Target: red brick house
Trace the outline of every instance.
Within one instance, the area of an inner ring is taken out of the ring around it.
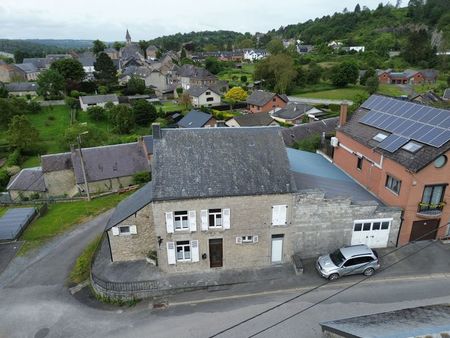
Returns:
[[[285,108],[289,100],[286,95],[282,94],[277,94],[260,90],[255,90],[257,91],[253,91],[251,95],[249,95],[246,101],[247,105],[247,109],[252,113],[265,113],[273,111],[277,108]]]
[[[431,69],[427,69],[419,71],[411,70],[406,70],[402,72],[395,72],[390,69],[385,70],[377,70],[377,75],[380,83],[385,84],[413,84],[434,83],[436,82],[438,74],[435,70]]]
[[[341,168],[380,199],[385,205],[403,208],[402,222],[397,243],[401,245],[410,241],[435,239],[449,236],[450,206],[446,204],[450,201],[450,164],[448,160],[450,156],[450,111],[428,107],[423,105],[373,94],[352,116],[346,123],[346,109],[341,109],[340,126],[332,143],[334,147],[333,161]],[[366,232],[368,239],[374,232],[369,224],[367,228],[353,230]]]

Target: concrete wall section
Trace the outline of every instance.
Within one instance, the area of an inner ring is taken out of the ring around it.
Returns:
[[[62,170],[58,171],[44,173],[44,178],[45,184],[48,190],[48,195],[52,197],[57,197],[66,196],[71,197],[75,196],[78,192],[78,190],[76,186],[75,177],[73,170]]]

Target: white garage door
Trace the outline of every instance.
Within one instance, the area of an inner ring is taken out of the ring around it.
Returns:
[[[382,248],[387,246],[388,242],[391,223],[393,219],[375,219],[371,220],[360,220],[354,221],[352,237],[351,244],[354,245],[361,244],[365,244],[372,248]]]

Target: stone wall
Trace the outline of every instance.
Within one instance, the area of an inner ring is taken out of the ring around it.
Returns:
[[[137,235],[121,235],[113,236],[111,229],[108,233],[111,249],[113,261],[124,261],[145,259],[150,251],[156,250],[157,242],[155,235],[155,230],[151,223],[152,215],[152,209],[150,204],[139,211],[134,215],[121,222],[118,226],[123,225],[135,225],[137,228]]]
[[[48,195],[52,197],[58,197],[65,196],[71,197],[75,196],[78,192],[78,190],[76,186],[75,177],[73,170],[62,170],[58,171],[48,172],[44,173],[44,180],[48,191]]]
[[[90,182],[89,185],[90,193],[95,194],[111,191],[115,191],[133,184],[133,176],[126,176],[124,177],[116,178],[98,181],[94,182]]]

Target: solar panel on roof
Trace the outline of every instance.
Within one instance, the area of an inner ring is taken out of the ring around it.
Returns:
[[[410,102],[406,102],[382,96],[373,95],[361,105],[362,107],[371,110],[358,122],[396,134],[406,139],[412,139],[438,148],[450,140],[450,111],[442,109],[433,108]],[[388,149],[394,149],[393,145]]]
[[[411,140],[402,136],[396,135],[393,134],[388,137],[382,142],[381,142],[379,146],[380,148],[390,152],[394,152]]]

